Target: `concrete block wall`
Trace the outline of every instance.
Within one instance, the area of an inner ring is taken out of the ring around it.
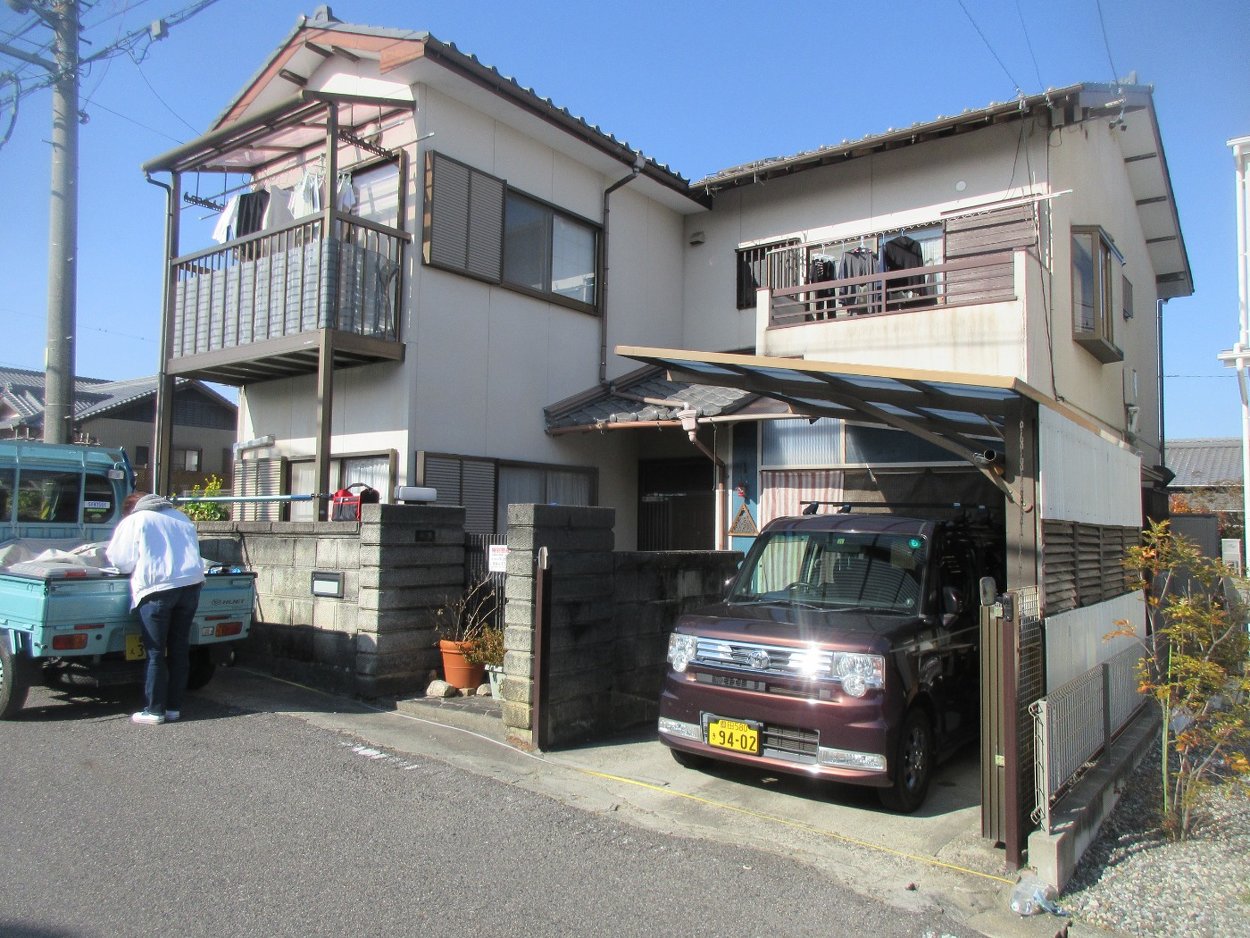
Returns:
[[[540,718],[545,723],[544,746],[556,747],[608,735],[655,719],[664,672],[668,633],[677,614],[718,599],[740,556],[732,552],[617,553],[613,551],[613,509],[538,505],[512,505],[509,510],[505,619],[505,665],[503,717],[508,734],[531,744],[540,742],[534,717],[535,583],[539,549],[546,546],[551,572],[551,629],[545,702]]]
[[[434,611],[462,591],[464,572],[464,512],[462,508],[409,505],[364,505],[360,522],[201,522],[198,526],[203,556],[225,563],[240,563],[257,572],[257,607],[252,633],[241,651],[277,674],[311,682],[326,689],[369,697],[412,692],[423,688],[440,667],[433,626]],[[312,596],[312,571],[342,572],[344,585],[342,598]]]

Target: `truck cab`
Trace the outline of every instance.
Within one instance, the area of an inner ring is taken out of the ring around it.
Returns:
[[[979,646],[978,583],[983,575],[1002,581],[1000,540],[981,519],[931,520],[882,514],[815,514],[772,521],[757,539],[721,603],[679,618],[670,637],[667,672],[660,700],[659,738],[685,766],[715,760],[875,787],[886,807],[908,813],[924,801],[936,761],[978,735]]]

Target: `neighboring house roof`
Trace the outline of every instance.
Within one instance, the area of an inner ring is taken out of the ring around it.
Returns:
[[[1176,474],[1169,487],[1176,489],[1237,485],[1242,483],[1243,470],[1241,440],[1237,438],[1204,438],[1202,439],[1174,440],[1167,443],[1166,454],[1168,467]]]
[[[605,387],[598,387],[545,407],[547,431],[553,433],[621,428],[641,424],[680,425],[682,410],[694,410],[700,418],[720,416],[739,412],[757,399],[758,395],[737,389],[669,380],[661,368],[648,366],[618,378]]]
[[[155,396],[159,379],[155,376],[113,381],[83,377],[75,377],[74,421],[78,422],[107,416],[138,401]],[[45,372],[0,368],[0,429],[9,430],[19,426],[42,427],[45,393]],[[177,378],[175,389],[194,388],[222,406],[234,410],[236,405],[204,383],[193,379]]]

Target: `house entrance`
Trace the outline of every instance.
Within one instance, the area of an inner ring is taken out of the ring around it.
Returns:
[[[639,469],[638,551],[705,550],[714,541],[714,521],[713,464],[705,458],[640,461]]]

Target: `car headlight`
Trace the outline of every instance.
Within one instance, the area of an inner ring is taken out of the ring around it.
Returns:
[[[696,636],[679,633],[671,633],[669,640],[667,659],[675,672],[684,672],[690,661],[695,657],[696,649]]]
[[[870,687],[878,688],[883,686],[884,664],[884,656],[855,653],[844,653],[834,653],[832,668],[834,677],[840,679],[844,692],[853,697],[862,697]]]

